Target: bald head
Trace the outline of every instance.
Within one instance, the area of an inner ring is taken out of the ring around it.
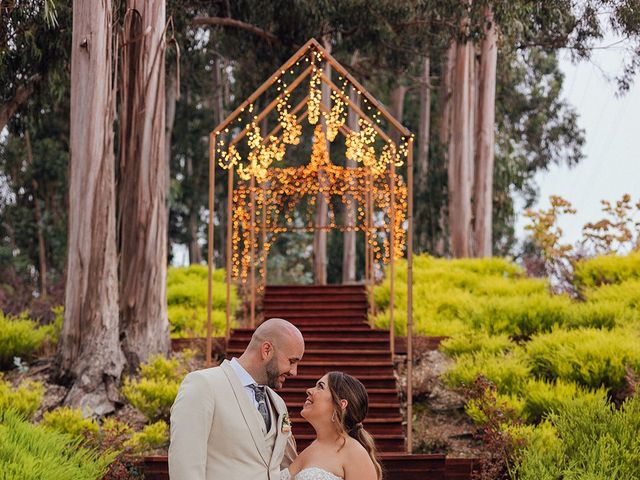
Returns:
[[[289,322],[280,318],[272,318],[263,322],[255,331],[248,346],[239,360],[242,365],[259,384],[265,384],[276,389],[281,388],[288,376],[295,376],[297,372],[297,366],[304,353],[304,339],[299,329]]]
[[[296,342],[300,344],[304,347],[304,340],[302,335],[298,328],[286,320],[279,318],[272,318],[265,321],[257,327],[252,336],[248,349],[259,348],[264,341],[268,341],[278,346],[291,342]]]

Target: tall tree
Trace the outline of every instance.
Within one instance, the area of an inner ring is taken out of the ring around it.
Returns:
[[[492,256],[492,208],[495,147],[495,103],[497,52],[497,39],[496,28],[491,7],[487,6],[485,10],[485,20],[484,35],[480,43],[480,54],[478,76],[477,127],[475,155],[473,202],[473,255],[479,257]]]
[[[65,403],[80,407],[86,412],[101,415],[113,411],[117,395],[117,387],[125,360],[120,348],[118,322],[118,295],[115,223],[116,204],[114,178],[113,128],[115,93],[112,82],[113,51],[111,1],[105,0],[97,4],[91,0],[73,0],[73,37],[71,55],[71,105],[69,213],[68,254],[65,312],[58,353],[59,376],[71,384]]]
[[[169,349],[169,331],[166,300],[167,238],[167,187],[168,167],[165,150],[165,0],[129,0],[124,22],[122,62],[122,105],[120,111],[120,153],[118,179],[118,213],[120,268],[120,331],[122,346],[131,369],[155,353],[167,353]]]

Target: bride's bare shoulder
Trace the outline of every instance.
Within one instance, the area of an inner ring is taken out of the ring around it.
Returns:
[[[345,479],[347,480],[355,478],[362,480],[376,480],[377,478],[375,467],[366,449],[356,440],[350,437],[345,445],[345,452],[343,465],[345,473]]]

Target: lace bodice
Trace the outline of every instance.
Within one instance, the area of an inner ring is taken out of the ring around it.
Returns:
[[[288,469],[281,470],[280,480],[343,480],[343,478],[336,476],[329,472],[325,470],[315,467],[311,467],[301,470],[293,479],[291,476]]]

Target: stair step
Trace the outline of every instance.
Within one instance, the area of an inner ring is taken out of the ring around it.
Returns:
[[[395,389],[397,384],[395,376],[393,374],[389,375],[368,375],[364,374],[357,377],[364,385],[367,389],[376,388],[388,388]],[[287,388],[308,388],[314,385],[320,377],[312,375],[299,375],[287,378],[286,383]]]
[[[380,434],[378,435],[373,435],[376,448],[387,452],[405,452],[405,436],[401,434]],[[296,435],[295,437],[298,451],[304,450],[315,438],[315,434],[307,434],[305,435]]]
[[[396,389],[378,388],[372,388],[367,390],[369,397],[369,402],[371,403],[392,402],[398,400],[398,394]],[[307,388],[291,387],[286,380],[286,387],[279,390],[278,394],[282,396],[287,403],[294,403],[304,402],[307,396],[306,392]]]
[[[342,349],[355,348],[370,350],[379,350],[389,352],[390,346],[389,338],[360,338],[356,336],[353,338],[335,338],[323,336],[324,337],[318,337],[311,335],[306,335],[303,333],[305,344],[305,348],[309,350],[316,350],[320,349],[329,350],[333,349],[338,350]],[[240,337],[239,334],[231,337],[228,345],[228,349],[245,349],[250,340],[250,336]],[[336,336],[341,334],[336,333]]]
[[[361,375],[374,374],[394,375],[393,364],[389,361],[383,362],[377,362],[339,361],[302,361],[298,367],[298,374],[303,375],[317,375],[319,378],[330,371],[341,371],[357,377]]]
[[[333,299],[322,299],[310,298],[305,300],[293,298],[289,301],[265,299],[263,302],[263,309],[269,311],[283,309],[288,310],[292,309],[317,310],[341,310],[345,309],[366,311],[367,307],[366,298],[359,301],[336,301]]]
[[[363,294],[367,291],[363,285],[315,285],[305,286],[295,285],[268,285],[265,290],[265,297],[272,293],[281,294],[287,294],[291,293],[297,295],[323,294],[334,293],[338,294],[351,293],[359,293]]]
[[[391,355],[389,351],[381,350],[362,350],[364,349],[352,350],[322,349],[316,350],[306,349],[302,361],[304,363],[317,361],[336,362],[334,361],[347,362],[355,361],[358,362],[382,362],[386,361],[391,362]],[[243,352],[245,348],[229,348],[226,355],[230,358],[234,356],[239,357]]]
[[[381,403],[376,403],[370,402],[367,418],[372,419],[393,417],[397,416],[399,412],[400,404],[398,400]],[[301,402],[287,402],[287,406],[289,413],[292,418],[302,418],[300,414],[304,404],[305,403]]]
[[[267,302],[276,301],[282,301],[286,302],[291,301],[297,301],[302,302],[309,301],[318,301],[323,300],[335,302],[343,302],[354,301],[359,302],[364,301],[366,302],[368,298],[365,292],[357,293],[345,292],[347,293],[329,293],[325,292],[309,294],[303,293],[298,294],[278,293],[271,292],[265,294],[263,301]]]

